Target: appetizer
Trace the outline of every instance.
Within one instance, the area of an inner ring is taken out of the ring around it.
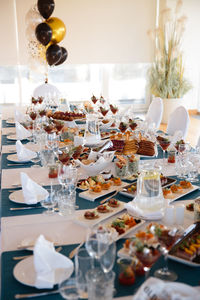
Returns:
[[[192,186],[191,182],[184,180],[185,181],[180,181],[179,185],[180,183],[180,185],[183,189],[187,189],[192,188]]]
[[[84,213],[84,217],[87,219],[91,220],[99,218],[99,216],[97,212],[98,211],[93,210],[95,211],[87,211]]]
[[[186,205],[186,209],[190,211],[194,211],[194,203],[189,203],[191,204]]]
[[[100,213],[106,213],[111,212],[111,211],[110,207],[106,204],[102,205],[100,205],[97,207],[97,211]]]
[[[120,205],[119,201],[113,198],[112,198],[108,201],[108,205],[111,207],[115,208],[120,206]]]

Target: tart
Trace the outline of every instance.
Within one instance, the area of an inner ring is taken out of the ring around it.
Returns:
[[[90,219],[91,220],[99,218],[99,216],[97,212],[95,211],[87,211],[84,213],[84,217],[87,219]]]
[[[111,207],[115,208],[120,206],[120,205],[119,201],[113,198],[112,198],[108,201],[108,205]]]
[[[97,207],[97,211],[100,213],[107,213],[111,211],[109,207],[105,204],[104,205],[100,205]]]

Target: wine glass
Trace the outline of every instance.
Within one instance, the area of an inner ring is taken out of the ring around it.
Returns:
[[[158,139],[159,144],[163,151],[163,165],[165,165],[165,154],[170,144],[170,141],[169,140],[165,138],[160,138],[162,139]]]
[[[55,197],[55,193],[50,193],[46,198],[40,201],[42,207],[43,207],[47,210],[42,214],[47,215],[53,215],[54,213],[54,209],[57,204],[57,198]]]
[[[88,229],[88,233],[87,231],[85,246],[88,253],[91,257],[97,260],[99,260],[102,255],[107,251],[108,247],[108,242],[107,238],[103,237],[103,233],[104,232],[100,233],[94,231],[96,230]]]
[[[100,256],[100,264],[104,272],[105,273],[109,273],[112,269],[115,262],[116,254],[116,243],[114,241],[110,241],[110,242],[107,249],[105,253]]]
[[[59,167],[58,174],[58,180],[64,190],[67,191],[67,187],[68,185],[68,190],[71,194],[76,187],[77,179],[77,169],[71,166],[72,165],[68,166],[64,165],[60,165]]]
[[[78,290],[76,278],[70,277],[72,278],[67,279],[63,281],[59,284],[59,292],[62,297],[62,298],[70,300],[78,300],[79,298],[79,292]]]

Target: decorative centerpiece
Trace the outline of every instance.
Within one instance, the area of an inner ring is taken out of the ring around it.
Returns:
[[[182,97],[190,90],[191,86],[190,82],[184,77],[184,70],[181,47],[182,39],[185,26],[186,16],[179,16],[180,9],[182,5],[182,1],[178,0],[176,6],[174,13],[174,17],[172,17],[172,10],[169,8],[162,10],[159,19],[159,27],[153,31],[149,30],[149,34],[155,42],[156,47],[155,56],[155,61],[149,70],[149,87],[152,95],[163,99],[164,110],[163,115],[162,123],[167,123],[169,116],[174,109],[183,104]]]

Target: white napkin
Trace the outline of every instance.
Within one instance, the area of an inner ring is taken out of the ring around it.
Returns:
[[[36,157],[37,157],[37,153],[33,151],[28,149],[18,140],[16,143],[16,146],[17,156],[20,162],[21,161],[28,161]]]
[[[29,131],[17,121],[16,122],[16,136],[17,140],[22,140],[27,138],[31,136],[31,132]]]
[[[26,119],[25,115],[16,109],[14,114],[15,116],[15,122],[22,122],[26,121]]]
[[[49,194],[47,190],[46,190],[42,187],[32,180],[30,178],[26,173],[21,172],[20,174],[21,178],[21,182],[23,195],[24,197],[25,203],[30,204],[35,204],[40,201],[41,198],[45,199]]]
[[[154,298],[157,299],[164,299],[175,300],[179,299],[184,300],[191,300],[189,299],[198,300],[199,298],[199,291],[194,288],[194,287],[181,283],[177,282],[173,282],[163,281],[159,279],[152,277],[150,277],[144,282],[132,299],[135,300],[149,300]],[[154,297],[151,296],[153,295]]]
[[[84,165],[80,160],[76,160],[76,161],[86,173],[87,175],[91,176],[95,176],[99,174],[101,172],[107,168],[110,163],[110,161],[104,159],[104,157],[100,157],[96,162],[88,164],[89,165]]]
[[[128,211],[128,213],[136,217],[141,217],[147,220],[158,220],[162,218],[164,214],[163,213],[162,211],[148,212],[146,212],[137,207],[137,205],[133,202],[135,201],[130,201],[132,202],[129,202],[124,205],[125,207]]]
[[[64,279],[64,276],[66,279],[66,275],[70,276],[73,271],[74,267],[73,268],[73,263],[70,259],[63,255],[55,251],[55,249],[52,243],[46,240],[45,239],[43,235],[40,235],[35,244],[34,251],[34,265],[36,273],[35,287],[38,288],[53,288],[54,284],[57,283],[57,279],[60,281]],[[62,271],[60,275],[60,278],[56,278],[56,269],[63,269],[63,273]]]

